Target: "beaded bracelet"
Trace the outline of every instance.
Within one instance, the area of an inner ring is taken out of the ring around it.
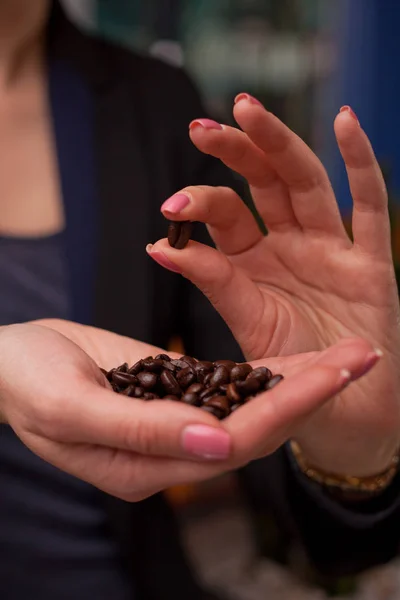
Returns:
[[[399,468],[400,460],[400,450],[395,454],[386,470],[374,476],[358,477],[354,476],[334,474],[325,472],[314,467],[308,463],[298,443],[292,440],[290,443],[291,450],[299,468],[303,474],[313,481],[326,488],[338,491],[344,497],[356,500],[362,498],[369,498],[378,495],[390,485],[394,478]]]

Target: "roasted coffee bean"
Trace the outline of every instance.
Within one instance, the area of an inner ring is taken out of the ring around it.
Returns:
[[[223,411],[225,418],[230,412],[230,407],[229,402],[225,396],[214,396],[203,405],[206,406],[211,406],[219,409]]]
[[[187,388],[186,393],[192,393],[199,394],[202,390],[203,392],[204,387],[202,384],[198,383],[194,383]]]
[[[185,355],[173,360],[166,354],[161,353],[155,357],[149,356],[136,362],[131,368],[125,363],[108,371],[101,369],[115,392],[126,396],[145,400],[164,399],[174,401],[182,401],[190,405],[199,407],[220,419],[224,418],[265,390],[271,389],[284,378],[281,374],[273,376],[268,367],[258,367],[254,369],[247,363],[237,364],[230,360],[206,361],[197,361],[192,357]]]
[[[250,372],[248,376],[247,375],[247,380],[252,379],[256,379],[259,381],[261,388],[268,381],[270,377],[269,376],[264,370],[260,370],[263,368],[257,368]]]
[[[188,367],[188,363],[180,359],[175,359],[171,361],[171,364],[175,367],[180,369],[184,369]]]
[[[219,395],[220,394],[218,386],[209,386],[202,390],[204,391],[199,393],[199,398],[204,402],[210,398],[215,395]]]
[[[229,382],[230,380],[229,372],[227,368],[225,366],[221,365],[222,366],[218,366],[212,375],[209,381],[210,386],[211,385],[215,385],[219,386]]]
[[[182,397],[182,401],[186,403],[187,404],[195,406],[200,406],[201,404],[201,400],[200,400],[198,395],[195,393],[186,392]]]
[[[161,360],[169,362],[171,361],[171,359],[168,355],[164,354],[157,354],[159,355],[155,356],[155,359],[158,360],[160,359]]]
[[[164,367],[164,361],[161,359],[147,359],[142,361],[142,366],[145,370],[153,372],[160,372]]]
[[[215,416],[218,420],[222,420],[224,417],[225,416],[224,411],[219,408],[212,406],[202,406],[201,410],[203,410],[210,413]]]
[[[253,378],[254,379],[246,379],[245,381],[239,380],[235,382],[236,387],[240,395],[243,397],[250,395],[257,392],[260,388],[260,384],[257,379]]]
[[[182,221],[178,222],[174,221],[171,221],[168,228],[168,241],[171,246],[177,249],[183,249],[187,244],[190,238],[192,232],[193,226],[190,221]]]
[[[152,372],[147,371],[143,371],[137,374],[137,380],[138,378],[140,385],[146,390],[144,391],[149,391],[153,390],[156,386],[158,382],[158,378],[156,374]]]
[[[178,368],[174,366],[171,361],[164,360],[163,363],[163,368],[168,370],[174,373],[177,369]]]
[[[249,364],[245,363],[242,363],[237,365],[233,367],[230,373],[230,378],[232,382],[236,381],[237,380],[243,380],[252,372],[252,368]]]
[[[157,394],[149,392],[145,392],[143,396],[144,399],[149,400],[159,399],[159,396]]]
[[[197,378],[197,380],[201,383],[203,383],[205,379],[208,374],[212,373],[214,368],[212,363],[207,361],[202,361],[197,363],[195,367],[195,371]]]
[[[210,373],[206,374],[203,380],[203,382],[204,386],[208,386],[210,383],[211,378],[213,375],[213,373]]]
[[[252,370],[255,372],[260,372],[264,373],[267,377],[269,380],[272,376],[272,373],[268,368],[264,366],[256,367],[256,368]]]
[[[236,368],[236,364],[234,361],[228,360],[218,360],[213,363],[214,365],[214,367],[218,367],[223,366],[230,372],[235,366]]]
[[[160,376],[160,381],[168,395],[169,394],[180,396],[181,394],[181,389],[174,375],[168,370],[163,370]]]
[[[139,383],[135,375],[124,372],[115,371],[112,375],[112,378],[113,382],[120,386],[124,387],[127,385],[135,384]]]
[[[283,378],[283,376],[279,374],[278,374],[274,376],[266,383],[265,388],[265,390],[269,390],[275,387]]]
[[[181,359],[179,359],[185,362],[190,366],[195,367],[197,363],[196,359],[195,359],[192,357],[186,355],[182,356]]]
[[[121,394],[126,396],[133,397],[135,393],[136,387],[135,385],[130,385],[121,392]]]
[[[241,396],[238,391],[236,385],[236,383],[232,383],[228,385],[227,392],[227,396],[230,401],[234,403],[237,403],[241,401]]]
[[[128,373],[136,375],[142,368],[142,360],[138,360],[128,371]]]
[[[116,373],[116,368],[113,368],[107,372],[107,378],[111,383],[112,379],[112,376],[115,371]]]
[[[185,389],[195,382],[196,380],[196,376],[192,368],[193,367],[188,367],[176,373],[176,379],[181,387]]]
[[[196,373],[199,372],[209,373],[213,371],[214,367],[213,363],[210,361],[198,361],[194,366]]]

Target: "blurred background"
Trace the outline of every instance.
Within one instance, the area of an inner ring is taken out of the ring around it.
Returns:
[[[351,104],[371,139],[385,174],[390,194],[393,240],[399,240],[400,147],[394,134],[399,125],[398,97],[400,89],[398,32],[400,21],[400,2],[394,0],[243,0],[64,0],[68,10],[82,25],[130,48],[145,52],[187,69],[199,86],[209,110],[221,120],[230,122],[233,96],[244,90],[254,95],[310,144],[322,159],[330,175],[346,222],[350,222],[350,198],[344,169],[334,140],[332,123],[341,105]],[[235,477],[228,476],[196,488],[187,487],[171,490],[169,494],[182,519],[187,543],[201,576],[211,585],[229,592],[232,598],[248,600],[278,599],[317,600],[336,595],[361,600],[388,600],[400,598],[399,565],[394,564],[367,574],[358,580],[322,581],[313,574],[301,551],[275,523],[266,510],[257,511],[257,499],[241,498]],[[400,245],[398,241],[394,246],[396,264],[400,265]]]

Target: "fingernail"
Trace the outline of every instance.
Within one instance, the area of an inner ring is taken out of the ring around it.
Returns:
[[[239,101],[246,100],[253,104],[263,107],[262,103],[258,100],[252,96],[246,93],[240,93],[235,97],[234,102],[235,106]]]
[[[368,353],[363,367],[359,373],[357,373],[358,377],[360,377],[364,375],[369,371],[370,371],[375,364],[382,358],[383,354],[381,350],[377,348],[372,352]]]
[[[178,214],[189,204],[190,200],[188,196],[184,194],[180,193],[172,196],[165,201],[161,207],[161,211],[165,211],[174,214]]]
[[[182,447],[188,454],[210,460],[224,460],[229,457],[231,448],[231,438],[227,432],[218,428],[201,425],[191,425],[184,429],[182,435]]]
[[[339,379],[337,383],[338,392],[339,391],[348,385],[351,381],[352,376],[351,372],[347,369],[341,369],[340,372]]]
[[[351,117],[359,124],[360,124],[357,116],[351,107],[347,105],[340,107],[340,112],[348,112]]]
[[[217,122],[210,119],[205,118],[203,119],[197,119],[191,122],[188,129],[192,130],[197,127],[201,127],[205,129],[212,129],[221,130],[223,129],[222,125]]]
[[[182,270],[176,265],[163,253],[159,251],[152,251],[152,245],[150,244],[146,247],[146,251],[153,260],[166,269],[176,273],[182,273]]]

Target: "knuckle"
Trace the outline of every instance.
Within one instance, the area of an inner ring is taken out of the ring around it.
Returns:
[[[158,438],[155,426],[149,422],[145,422],[138,419],[134,424],[122,424],[123,432],[122,437],[124,438],[126,446],[130,449],[137,451],[144,454],[149,454],[154,453],[157,449],[157,440]]]

